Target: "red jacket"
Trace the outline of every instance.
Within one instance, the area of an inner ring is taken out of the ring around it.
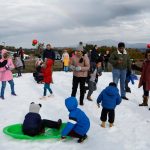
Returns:
[[[145,60],[143,63],[142,67],[142,71],[139,83],[139,87],[141,87],[145,82],[146,86],[146,90],[149,91],[150,89],[150,60]]]
[[[48,84],[52,83],[52,66],[54,61],[51,59],[47,59],[46,63],[46,67],[44,68],[42,68],[43,75],[44,77],[43,81],[44,83],[48,83]]]

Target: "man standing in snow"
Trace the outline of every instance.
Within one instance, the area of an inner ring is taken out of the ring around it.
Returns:
[[[127,100],[129,99],[126,97],[125,84],[126,75],[127,69],[131,70],[130,60],[129,55],[128,55],[126,50],[125,49],[125,44],[123,42],[119,42],[121,43],[118,43],[118,47],[117,51],[114,51],[111,55],[109,59],[109,62],[112,64],[113,68],[112,74],[113,76],[113,82],[117,84],[118,84],[119,78],[120,80],[120,84],[121,98]]]

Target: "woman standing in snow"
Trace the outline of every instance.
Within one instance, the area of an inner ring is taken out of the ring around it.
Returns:
[[[147,50],[145,55],[145,59],[141,68],[138,69],[137,67],[138,71],[140,69],[142,73],[141,74],[140,80],[139,82],[139,87],[138,85],[139,89],[142,85],[143,87],[143,103],[139,104],[139,106],[148,106],[149,91],[150,89],[150,50]]]
[[[73,81],[72,92],[71,96],[75,97],[76,95],[77,90],[78,86],[79,83],[80,85],[80,105],[84,105],[83,103],[85,92],[85,82],[88,75],[88,71],[90,67],[89,59],[86,54],[85,56],[83,50],[83,49],[84,48],[81,47],[77,48],[75,56],[71,59],[70,68],[72,71],[73,69]]]
[[[5,59],[9,60],[8,61],[5,67],[1,68],[0,69],[0,81],[2,81],[1,93],[0,98],[3,99],[4,99],[4,93],[6,86],[6,81],[8,81],[10,85],[11,89],[11,94],[15,96],[16,96],[15,90],[14,89],[14,85],[13,76],[11,70],[14,69],[14,65],[11,58],[10,58],[8,53],[7,50],[3,49],[2,52],[2,60]]]

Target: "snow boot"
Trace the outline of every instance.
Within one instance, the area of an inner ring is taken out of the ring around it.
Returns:
[[[93,101],[93,99],[89,96],[86,98],[90,101]]]
[[[62,124],[62,120],[60,118],[58,121],[58,128],[59,130]]]
[[[139,106],[148,106],[148,96],[144,96],[143,94],[143,103],[139,104]]]
[[[113,127],[113,123],[110,123],[109,126],[110,128]]]
[[[82,136],[84,137],[79,138],[78,143],[82,143],[85,139],[87,139],[88,136],[86,135]]]
[[[105,122],[102,121],[101,126],[101,127],[105,128]]]

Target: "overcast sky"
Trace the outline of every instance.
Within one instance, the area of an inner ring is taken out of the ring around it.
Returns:
[[[80,41],[86,42],[89,41],[97,41],[105,39],[110,39],[118,41],[123,41],[132,43],[135,42],[143,42],[150,43],[150,0],[0,0],[0,44],[4,42],[8,45],[13,45],[17,47],[21,46],[24,47],[32,47],[31,41],[36,38],[39,42],[50,43],[54,46],[65,46],[76,45]]]

